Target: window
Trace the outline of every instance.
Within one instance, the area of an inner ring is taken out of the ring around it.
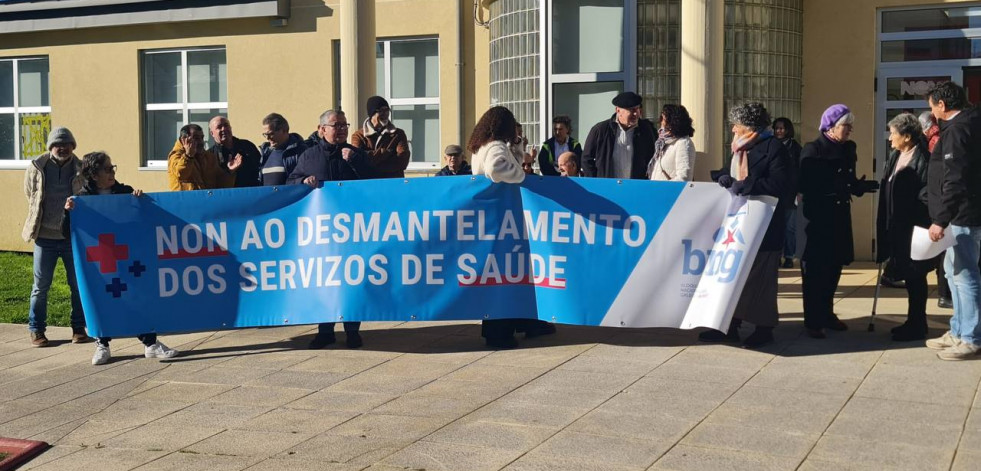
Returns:
[[[437,38],[383,40],[376,43],[376,89],[378,94],[385,97],[392,109],[392,119],[396,126],[404,130],[408,138],[411,152],[411,167],[432,167],[440,162],[442,155],[440,144],[439,54]]]
[[[227,95],[226,54],[224,48],[153,51],[144,51],[142,67],[144,104],[143,129],[144,159],[149,167],[165,166],[167,157],[178,136],[180,128],[187,124],[198,124],[204,129],[209,146],[213,144],[208,131],[208,120],[217,115],[227,116]]]
[[[546,18],[550,19],[549,32],[545,41],[552,55],[547,65],[550,85],[551,116],[544,116],[542,122],[551,122],[551,117],[562,114],[571,116],[574,132],[580,133],[580,139],[598,121],[609,118],[613,111],[611,100],[621,91],[634,89],[636,75],[635,66],[636,46],[633,41],[635,2],[620,0],[551,0]]]
[[[46,152],[46,138],[51,129],[51,114],[49,82],[49,62],[46,57],[34,58],[0,59],[0,168],[7,166],[13,161],[33,159]],[[23,164],[12,164],[17,167]]]

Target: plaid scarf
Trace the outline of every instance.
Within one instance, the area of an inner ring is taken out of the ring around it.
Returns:
[[[736,136],[731,144],[732,155],[731,174],[738,181],[745,180],[748,176],[748,152],[756,143],[773,135],[771,131],[767,129],[762,132],[756,131],[740,136]]]

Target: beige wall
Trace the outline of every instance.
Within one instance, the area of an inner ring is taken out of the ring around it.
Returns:
[[[875,100],[874,83],[876,75],[877,11],[882,8],[948,3],[964,3],[957,0],[947,1],[879,0],[869,1],[839,0],[804,0],[803,54],[802,127],[799,134],[802,143],[812,141],[817,135],[821,115],[828,106],[837,103],[846,103],[857,117],[852,137],[858,148],[857,175],[873,175],[873,151],[875,131]],[[854,200],[852,208],[853,229],[856,260],[872,260],[872,241],[874,237],[875,197],[867,195]]]
[[[315,129],[319,114],[333,104],[331,41],[339,37],[338,1],[292,0],[292,14],[286,27],[272,27],[268,18],[133,26],[25,34],[0,34],[0,58],[47,54],[50,62],[50,94],[53,126],[68,126],[76,136],[79,156],[94,150],[106,150],[119,167],[119,180],[147,191],[161,191],[166,189],[166,172],[138,170],[141,163],[141,113],[139,64],[140,50],[205,46],[226,46],[229,114],[236,135],[260,144],[261,118],[274,110],[289,118],[292,130],[305,136]],[[457,143],[461,125],[467,133],[489,104],[488,77],[488,31],[474,26],[472,19],[472,2],[461,0],[464,51],[462,104],[453,99],[458,73],[455,51],[460,42],[454,33],[454,12],[446,0],[378,0],[376,4],[376,29],[378,38],[408,36],[438,36],[440,46],[441,144]],[[0,250],[28,250],[32,248],[19,238],[26,214],[26,201],[22,191],[24,170],[0,170]],[[374,50],[364,52],[364,59],[375,61]],[[464,122],[458,123],[462,105]]]

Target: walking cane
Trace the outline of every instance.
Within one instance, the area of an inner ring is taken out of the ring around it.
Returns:
[[[878,262],[877,267],[877,276],[875,280],[875,286],[873,306],[872,308],[870,320],[867,330],[869,332],[874,332],[875,330],[874,322],[876,313],[877,303],[881,286],[882,264]]]

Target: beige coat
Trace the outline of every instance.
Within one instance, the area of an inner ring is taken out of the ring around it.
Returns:
[[[689,181],[693,180],[693,175],[696,152],[690,136],[681,138],[668,138],[663,156],[659,159],[652,159],[648,169],[648,176],[651,180],[660,181]]]
[[[495,141],[484,144],[473,156],[471,164],[473,175],[484,175],[493,182],[520,183],[524,180],[525,174],[521,165],[521,158],[503,141]]]
[[[51,154],[47,152],[32,161],[26,170],[24,182],[24,191],[29,203],[28,214],[23,227],[22,237],[26,243],[36,239],[40,230],[43,211],[42,203],[45,196],[44,190],[45,186],[43,169],[51,158]],[[82,188],[85,182],[81,175],[77,174],[72,181],[72,194],[77,194]],[[73,154],[71,158],[74,162],[76,169],[81,169],[81,161]]]

